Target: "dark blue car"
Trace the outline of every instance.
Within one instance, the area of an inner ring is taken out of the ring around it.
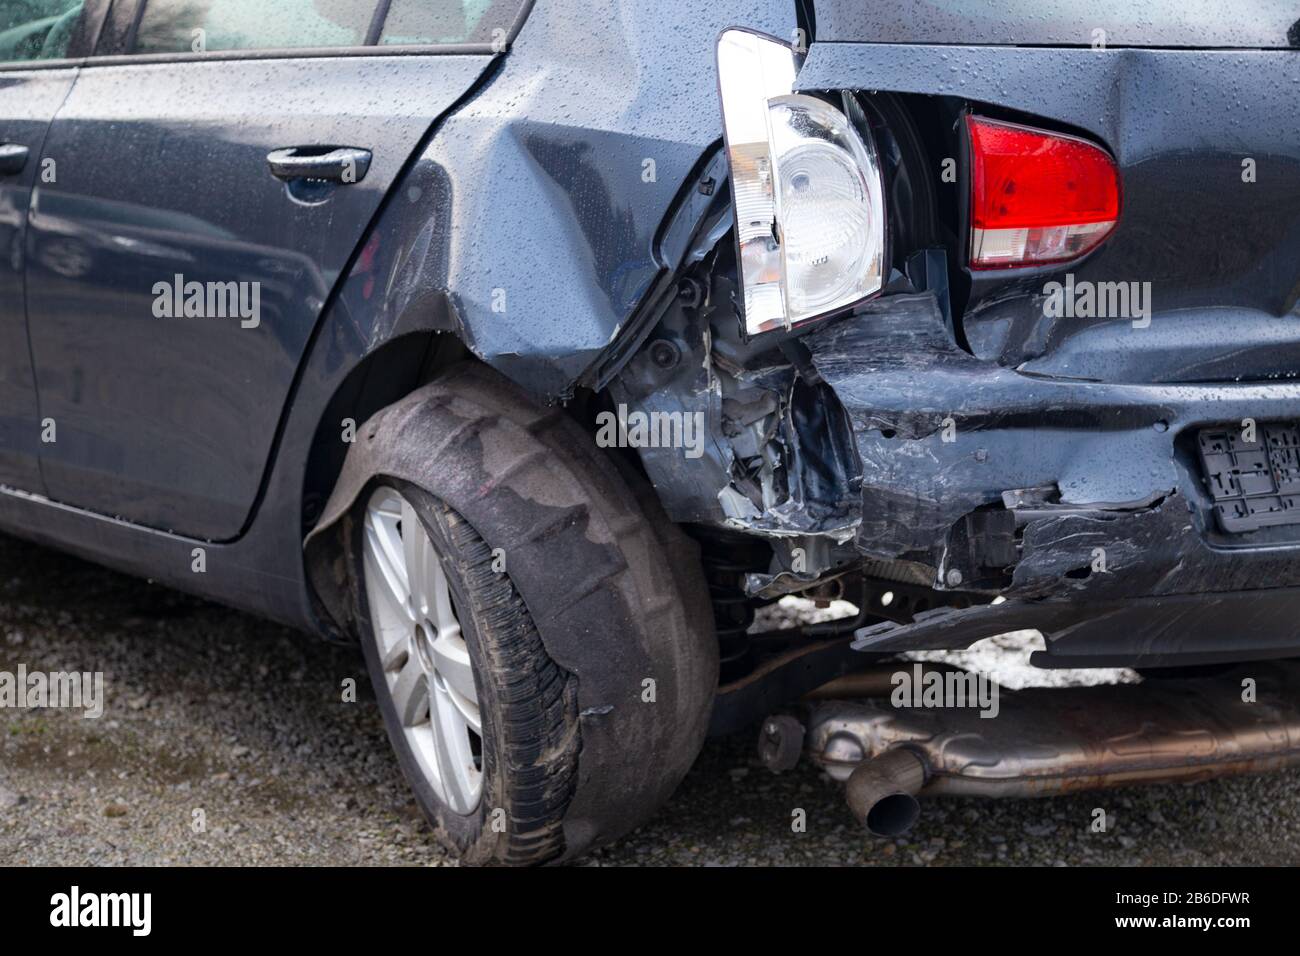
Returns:
[[[1278,767],[1300,759],[1300,684],[1284,662],[1300,651],[1300,6],[1256,0],[1228,13],[1212,2],[887,0],[543,0],[0,0],[0,529],[362,648],[397,753],[419,802],[443,840],[467,863],[569,860],[643,822],[682,780],[706,737],[760,724],[760,753],[778,771],[807,753],[848,785],[849,805],[874,833],[900,833],[916,816],[916,793],[1025,794]],[[1147,682],[1090,696],[1019,698],[999,714],[883,707],[902,651],[950,649],[1025,628],[1043,634],[1040,667],[1135,667]],[[754,612],[791,595],[852,605],[846,617],[763,633]]]

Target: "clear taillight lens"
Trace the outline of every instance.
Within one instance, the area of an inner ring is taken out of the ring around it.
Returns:
[[[784,328],[843,309],[879,291],[883,284],[885,224],[881,174],[874,145],[845,114],[856,106],[846,98],[844,111],[814,97],[791,93],[795,72],[793,51],[776,40],[739,30],[727,30],[718,44],[721,93],[736,212],[746,330],[751,334]]]
[[[971,149],[971,267],[975,269],[1005,268],[1068,261],[1091,251],[1114,230],[1120,215],[1120,183],[1118,169],[1110,154],[1087,140],[968,115],[967,120]]]

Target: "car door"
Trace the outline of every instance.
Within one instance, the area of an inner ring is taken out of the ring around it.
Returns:
[[[41,156],[58,161],[58,182],[36,185],[29,228],[28,310],[33,360],[43,416],[54,421],[58,440],[42,447],[42,469],[50,498],[141,524],[213,540],[236,538],[250,515],[298,366],[321,311],[395,179],[440,115],[473,87],[515,25],[523,1],[446,0],[116,0],[95,56],[87,62],[52,124]]]
[[[32,492],[42,492],[37,451],[40,444],[41,424],[30,358],[23,291],[25,235],[33,184],[41,177],[48,179],[56,173],[47,166],[43,170],[39,161],[46,132],[56,111],[72,87],[77,70],[77,58],[91,40],[105,4],[66,0],[0,0],[0,485]]]

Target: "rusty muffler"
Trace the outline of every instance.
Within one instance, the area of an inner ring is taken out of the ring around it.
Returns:
[[[808,724],[808,753],[831,776],[848,782],[846,797],[853,812],[871,832],[889,836],[908,830],[920,811],[915,797],[946,794],[993,797],[1037,797],[1092,789],[1154,783],[1195,782],[1223,775],[1263,772],[1300,764],[1300,663],[1261,662],[1243,665],[1219,676],[1147,681],[1137,684],[1000,691],[995,714],[973,707],[894,707],[888,697],[859,700],[816,700]]]

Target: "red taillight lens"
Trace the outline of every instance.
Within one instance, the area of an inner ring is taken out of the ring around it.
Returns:
[[[1001,268],[1059,262],[1077,258],[1100,244],[1116,226],[1120,209],[1120,185],[1117,167],[1108,152],[1085,140],[968,115],[967,122],[972,152],[971,267],[977,269]]]

